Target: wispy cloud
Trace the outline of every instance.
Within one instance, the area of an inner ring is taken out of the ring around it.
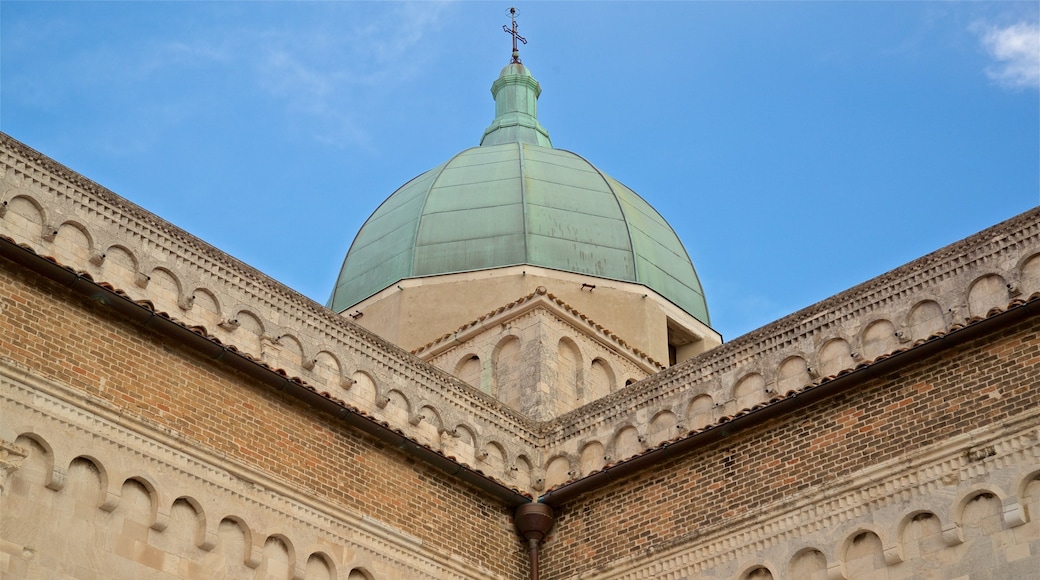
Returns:
[[[1040,88],[1040,22],[1021,22],[1005,27],[981,26],[976,27],[981,33],[982,46],[997,63],[987,69],[987,74],[1001,85],[1016,88]]]
[[[169,129],[242,111],[275,104],[278,120],[298,134],[338,147],[372,149],[370,134],[388,99],[406,91],[416,78],[431,74],[430,64],[440,58],[435,39],[456,5],[442,2],[398,3],[329,3],[299,4],[173,3],[159,9],[117,19],[109,34],[97,33],[93,22],[109,16],[106,3],[92,4],[72,16],[8,19],[4,28],[5,102],[7,89],[37,109],[40,115],[57,116],[74,107],[110,120],[99,130],[113,135],[112,143],[131,142],[124,134],[130,132],[142,137],[132,149],[146,147]],[[46,68],[14,67],[6,64],[45,53],[45,47],[54,55],[44,62]],[[149,30],[147,35],[137,34],[136,27]],[[155,133],[156,139],[144,139],[145,133]]]
[[[240,60],[251,67],[254,81],[259,88],[284,102],[289,113],[310,118],[314,138],[325,143],[366,148],[371,144],[363,117],[372,97],[409,81],[422,71],[425,63],[436,57],[435,52],[425,45],[430,33],[436,30],[445,4],[432,2],[420,5],[400,4],[364,6],[362,14],[351,14],[347,24],[315,23],[306,37],[273,29],[249,32],[256,37],[263,38],[262,46],[240,47]]]

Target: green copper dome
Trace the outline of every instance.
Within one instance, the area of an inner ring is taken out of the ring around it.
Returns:
[[[443,164],[407,182],[382,203],[362,227],[347,254],[328,306],[338,313],[403,279],[525,264],[645,285],[704,323],[710,324],[702,288],[686,251],[672,228],[646,201],[575,153],[552,148],[547,132],[536,119],[536,101],[541,89],[524,65],[515,62],[506,67],[491,89],[496,99],[496,117],[485,133],[480,146],[464,150]]]

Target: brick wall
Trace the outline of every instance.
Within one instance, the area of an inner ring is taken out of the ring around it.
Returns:
[[[699,536],[724,528],[747,528],[749,517],[768,518],[785,499],[838,485],[863,470],[968,432],[995,425],[1040,408],[1040,318],[1033,317],[992,335],[965,344],[885,376],[855,386],[840,393],[671,460],[659,466],[561,505],[554,530],[544,549],[543,562],[549,578],[567,578],[581,573],[590,574],[626,559],[650,558],[678,545],[690,545]]]
[[[0,259],[0,354],[38,374],[108,402],[125,413],[175,432],[192,444],[252,467],[332,505],[376,519],[416,537],[436,552],[480,565],[504,577],[524,577],[527,562],[511,524],[511,510],[439,472],[296,401],[165,340],[157,334],[125,320],[112,319],[110,311]]]

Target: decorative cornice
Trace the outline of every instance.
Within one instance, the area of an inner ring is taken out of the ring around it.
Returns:
[[[170,493],[188,482],[197,494],[200,481],[210,497],[239,506],[241,519],[248,525],[270,525],[271,515],[289,529],[306,529],[309,535],[324,538],[331,536],[342,546],[358,550],[372,560],[389,562],[401,572],[415,577],[434,578],[448,577],[467,578],[486,578],[490,572],[455,559],[445,559],[415,538],[384,523],[329,503],[316,500],[312,493],[222,455],[215,455],[168,428],[129,416],[105,401],[81,393],[0,360],[0,405],[5,411],[5,431],[31,425],[33,436],[46,440],[56,457],[56,469],[87,450],[75,443],[89,442],[89,455],[102,463],[101,467],[130,469],[125,475],[143,477],[149,481],[157,481],[153,474],[163,473],[156,492],[171,501],[177,496]],[[110,478],[107,498],[100,507],[112,509],[118,504],[123,478]],[[218,522],[207,522],[209,528]],[[300,545],[299,539],[288,535]]]
[[[810,546],[833,558],[832,550],[844,534],[854,533],[863,524],[882,527],[887,540],[883,546],[889,563],[902,561],[897,527],[921,509],[940,517],[947,546],[957,544],[961,536],[955,502],[984,481],[997,484],[1005,493],[1002,497],[1005,526],[1012,527],[1028,522],[1016,487],[1040,466],[1040,411],[1033,409],[999,425],[987,425],[908,455],[873,466],[821,489],[813,489],[760,506],[738,519],[726,520],[656,546],[646,552],[617,562],[611,567],[579,576],[584,579],[626,579],[645,578],[651,570],[659,577],[680,577],[686,575],[726,576],[718,572],[748,560],[785,562],[795,555],[794,551]],[[972,454],[977,448],[986,452]]]
[[[545,468],[548,460],[561,454],[575,457],[584,443],[597,440],[609,446],[619,425],[644,422],[666,410],[680,419],[675,432],[682,433],[692,398],[711,395],[718,410],[711,422],[724,423],[754,407],[768,406],[784,398],[775,388],[779,364],[793,358],[806,363],[806,377],[797,390],[871,362],[856,358],[865,327],[880,320],[891,324],[896,334],[874,360],[911,348],[927,337],[902,342],[911,309],[928,299],[945,309],[939,334],[954,330],[987,313],[970,313],[967,307],[974,282],[995,274],[1008,283],[1008,296],[991,304],[999,309],[1022,302],[1040,290],[1040,281],[1023,288],[1023,264],[1040,253],[1040,207],[1030,211],[800,311],[549,422],[540,424],[511,410],[500,402],[382,339],[6,135],[0,134],[2,185],[0,192],[0,226],[10,217],[6,202],[23,196],[39,206],[48,227],[31,236],[0,230],[16,243],[110,289],[120,288],[140,304],[165,302],[168,317],[226,347],[236,349],[314,391],[335,399],[348,396],[360,373],[372,378],[375,400],[359,402],[357,408],[420,446],[438,449],[442,433],[467,424],[479,436],[478,446],[494,443],[506,450],[505,465],[488,476],[532,491],[532,482],[516,481],[512,463],[521,455],[533,461],[536,472]],[[170,303],[139,268],[129,280],[99,279],[107,243],[129,249],[140,266],[161,267],[179,280],[183,294]],[[52,233],[66,223],[75,223],[94,246],[83,252],[62,252]],[[219,317],[209,321],[193,306],[190,293],[196,287],[221,298]],[[823,345],[843,341],[851,353],[825,376],[818,372]],[[751,375],[760,375],[767,388],[756,401],[736,401],[733,387]],[[335,360],[338,377],[330,387],[315,369],[319,354]],[[254,334],[234,319],[238,308],[261,321],[264,329]],[[423,406],[432,407],[443,422],[432,429],[413,412]],[[408,409],[393,414],[387,404],[389,392],[400,393]],[[543,297],[580,319],[579,311],[547,294]],[[590,327],[624,347],[624,341],[593,322]]]
[[[461,326],[457,329],[411,351],[414,354],[428,360],[470,339],[486,329],[516,317],[534,308],[541,307],[545,308],[567,324],[592,338],[603,345],[621,354],[648,373],[660,372],[665,366],[640,350],[630,346],[627,342],[608,328],[596,322],[540,285],[536,290],[497,308],[480,317]]]

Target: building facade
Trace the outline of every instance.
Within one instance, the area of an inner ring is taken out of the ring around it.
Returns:
[[[529,578],[971,578],[1031,578],[1040,567],[1040,212],[1032,210],[727,343],[713,330],[694,267],[668,223],[640,197],[575,153],[555,149],[537,118],[538,82],[516,61],[495,81],[496,116],[479,146],[406,183],[381,206],[358,234],[328,306],[319,305],[10,137],[0,138],[0,573],[9,578]]]

